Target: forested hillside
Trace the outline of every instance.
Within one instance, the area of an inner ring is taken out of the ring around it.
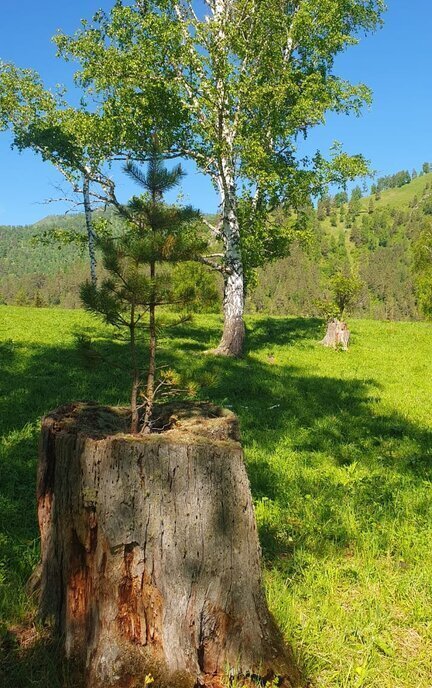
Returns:
[[[312,315],[319,314],[318,303],[328,291],[329,279],[337,271],[358,275],[363,285],[357,304],[353,310],[354,314],[361,317],[396,320],[417,319],[424,314],[418,303],[421,289],[425,290],[430,281],[430,267],[421,265],[419,258],[422,246],[429,245],[432,222],[432,176],[426,163],[422,174],[403,172],[378,180],[378,184],[372,185],[373,194],[363,198],[360,187],[353,190],[350,200],[345,192],[323,198],[313,215],[311,237],[305,246],[294,244],[288,257],[267,266],[258,276],[258,285],[251,294],[249,300],[250,310],[275,314]]]
[[[66,230],[84,233],[85,229],[84,221],[81,216],[52,216],[31,226],[0,227],[0,303],[8,304],[45,306],[56,305],[72,307],[79,307],[78,286],[86,278],[88,270],[84,248],[75,243],[44,241],[43,237],[56,230]]]
[[[431,231],[432,219],[432,174],[426,162],[420,173],[403,171],[380,179],[371,188],[371,195],[364,196],[358,186],[349,196],[344,192],[322,198],[315,209],[310,209],[308,238],[292,245],[290,255],[267,266],[258,272],[256,285],[248,291],[248,308],[250,312],[301,315],[319,315],[319,303],[327,295],[330,277],[339,271],[358,275],[363,285],[353,315],[380,319],[413,320],[423,316],[418,297],[424,281],[416,256],[422,243]],[[78,287],[89,274],[85,244],[45,240],[49,236],[61,237],[63,230],[85,235],[83,216],[51,216],[30,227],[0,227],[0,302],[7,304],[74,307],[79,307]]]

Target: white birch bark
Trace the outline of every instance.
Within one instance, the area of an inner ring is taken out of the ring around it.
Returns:
[[[224,298],[223,302],[224,314],[224,327],[221,340],[215,352],[221,355],[238,356],[242,354],[244,341],[245,331],[243,316],[244,312],[244,274],[240,243],[240,229],[237,214],[235,186],[231,173],[227,171],[224,164],[223,180],[219,181],[221,200],[221,208],[223,217],[222,232],[225,253],[224,266]]]
[[[215,352],[221,355],[238,356],[243,353],[245,330],[243,318],[244,312],[244,275],[240,241],[240,230],[237,213],[234,147],[235,131],[235,124],[230,116],[223,77],[217,81],[217,90],[219,97],[217,117],[221,148],[223,152],[218,162],[218,173],[216,181],[221,199],[222,222],[222,237],[225,251],[224,268],[224,327],[221,340]],[[225,22],[229,20],[228,16],[232,0],[215,0],[212,10],[214,21],[218,22],[219,26],[217,33],[220,51],[223,55],[226,36],[224,28]]]

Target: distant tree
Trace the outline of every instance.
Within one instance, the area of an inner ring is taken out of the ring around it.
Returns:
[[[429,174],[430,172],[431,167],[429,162],[424,162],[422,166],[422,170],[423,174]]]
[[[411,175],[412,180],[416,179],[418,176],[418,174],[416,170],[417,169],[413,169]]]
[[[348,203],[348,195],[346,191],[341,191],[343,192],[338,192],[334,197],[334,205],[338,208],[342,207],[344,204]]]
[[[383,178],[379,178],[377,182],[377,192],[380,192],[388,188],[388,177],[381,177]]]
[[[407,170],[403,170],[393,175],[391,175],[379,178],[377,182],[377,191],[381,193],[381,191],[393,188],[399,188],[407,184],[411,181],[411,175]]]
[[[326,212],[325,205],[323,199],[318,200],[317,209],[317,218],[320,222],[324,220],[326,216]]]
[[[429,198],[425,199],[422,205],[422,209],[424,214],[427,215],[432,215],[432,198]]]
[[[340,272],[334,275],[330,280],[330,287],[333,297],[333,301],[337,309],[337,318],[342,319],[347,309],[354,305],[363,285],[359,279],[352,275],[347,275]]]
[[[361,205],[360,200],[362,197],[362,193],[360,187],[356,187],[353,191],[349,202],[348,209],[349,213],[353,220],[357,217],[361,209]]]
[[[350,200],[353,201],[359,201],[363,196],[362,190],[360,186],[356,186],[352,191]]]
[[[362,285],[360,281],[356,278],[341,271],[336,273],[330,278],[329,285],[332,294],[332,298],[319,301],[316,305],[327,322],[327,328],[326,333],[323,339],[320,343],[324,346],[337,349],[341,347],[343,350],[347,350],[350,338],[350,333],[346,324],[342,319],[347,308],[355,303]]]
[[[427,271],[423,271],[417,278],[416,287],[417,285],[417,296],[420,310],[424,317],[429,320],[432,319],[432,269]]]
[[[432,224],[429,219],[423,226],[419,235],[414,245],[414,267],[416,278],[417,295],[420,309],[424,316],[429,319],[432,319]]]
[[[329,194],[324,194],[322,198],[322,203],[324,208],[325,214],[328,218],[330,216],[332,208],[332,200]]]
[[[29,305],[29,299],[28,294],[25,289],[21,287],[18,291],[15,296],[15,305],[20,306],[25,306]]]
[[[165,398],[179,382],[171,371],[162,371],[159,376],[156,365],[157,331],[156,313],[158,309],[171,305],[177,308],[191,298],[191,293],[179,294],[174,283],[172,270],[157,269],[162,265],[190,261],[204,249],[206,243],[198,237],[196,224],[199,214],[190,207],[167,206],[163,200],[163,195],[177,185],[183,175],[180,165],[169,171],[165,166],[156,147],[150,157],[147,172],[143,171],[132,162],[126,166],[126,173],[144,189],[144,195],[132,198],[128,205],[119,209],[129,228],[123,236],[99,239],[105,268],[108,275],[99,288],[88,281],[81,289],[81,298],[86,309],[103,317],[106,321],[126,334],[130,342],[132,387],[131,392],[131,433],[149,433],[151,428],[155,397],[158,391]],[[139,333],[144,329],[148,331],[149,341],[148,364],[146,381],[143,387],[137,347]],[[137,402],[141,392],[144,399],[143,405]],[[144,409],[142,422],[139,415],[140,408]]]
[[[397,186],[402,186],[411,182],[411,176],[409,172],[407,171],[403,171],[401,174],[401,179],[398,183]]]
[[[376,184],[372,184],[371,189],[371,194],[374,195],[377,193],[378,189],[378,188]]]
[[[355,223],[351,228],[350,235],[350,239],[357,248],[358,248],[367,243],[367,239],[364,232],[363,227]]]
[[[38,308],[44,307],[46,304],[46,303],[43,297],[40,292],[41,291],[37,291],[34,297],[34,301],[33,302],[35,307]]]

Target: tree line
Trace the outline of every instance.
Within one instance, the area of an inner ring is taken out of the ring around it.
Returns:
[[[419,173],[415,168],[411,173],[407,170],[402,170],[392,175],[385,176],[378,178],[377,182],[371,186],[371,194],[379,194],[383,191],[390,189],[399,188],[420,176],[431,173],[431,164],[427,162],[424,162],[420,171]]]
[[[318,207],[309,206],[303,217],[303,231],[290,245],[286,256],[267,264],[250,276],[246,299],[247,312],[283,315],[321,316],[320,303],[329,296],[332,276],[339,272],[349,274],[354,270],[363,286],[350,312],[355,316],[381,319],[412,320],[430,316],[430,267],[429,240],[432,215],[431,182],[427,175],[420,191],[399,207],[389,207],[375,200],[374,196],[359,199],[360,188],[349,196],[345,191],[322,199]],[[0,298],[3,303],[22,305],[80,307],[79,287],[88,275],[85,222],[82,215],[48,219],[30,228],[0,228]],[[173,270],[179,280],[191,288],[198,285],[203,290],[205,306],[196,299],[189,309],[197,311],[205,309],[216,312],[220,309],[223,292],[222,280],[202,264],[186,263]],[[115,233],[120,233],[120,220],[107,213]],[[96,225],[106,214],[96,213]],[[98,266],[101,279],[106,275],[102,266]]]

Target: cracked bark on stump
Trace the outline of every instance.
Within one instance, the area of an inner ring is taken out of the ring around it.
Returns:
[[[155,677],[155,688],[190,688],[201,685],[219,687],[228,666],[240,675],[281,676],[281,686],[291,687],[298,684],[298,675],[291,656],[267,608],[261,578],[259,545],[250,491],[238,435],[238,422],[233,414],[205,404],[192,412],[178,411],[174,429],[141,437],[124,434],[125,411],[74,403],[56,410],[43,419],[38,478],[38,510],[42,547],[41,616],[53,619],[57,632],[64,636],[66,655],[86,662],[86,684],[89,688],[142,686],[145,673]]]
[[[346,323],[335,318],[328,322],[327,329],[325,336],[320,343],[324,346],[335,349],[339,347],[344,350],[348,350],[348,348],[350,337],[350,331],[349,331]]]

